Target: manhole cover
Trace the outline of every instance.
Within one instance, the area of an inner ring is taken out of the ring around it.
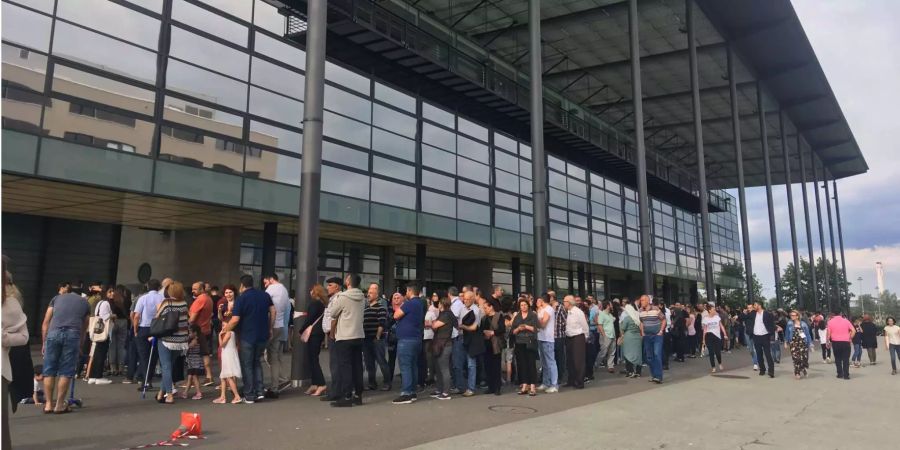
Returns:
[[[710,375],[713,377],[729,379],[748,379],[751,377],[739,375],[733,375],[721,374],[715,375]]]
[[[506,413],[519,415],[532,414],[537,412],[537,410],[533,408],[521,406],[510,406],[497,405],[491,406],[488,409],[494,412]]]

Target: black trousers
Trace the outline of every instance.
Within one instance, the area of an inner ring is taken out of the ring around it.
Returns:
[[[311,334],[307,343],[307,349],[306,353],[308,366],[311,379],[311,384],[317,386],[325,386],[326,383],[320,360],[320,355],[322,347],[322,344],[325,338],[324,334]],[[332,361],[334,358],[334,354],[332,349]],[[335,376],[333,372],[331,376]]]
[[[533,385],[538,381],[536,364],[537,358],[537,349],[528,349],[527,345],[523,344],[516,344],[515,349],[515,359],[519,382],[521,384]]]
[[[753,335],[753,342],[757,356],[757,360],[759,365],[759,371],[762,373],[767,371],[767,365],[769,375],[774,375],[774,363],[771,348],[771,334],[767,334],[765,335]]]
[[[706,345],[710,363],[712,368],[715,369],[717,362],[721,365],[722,361],[721,351],[722,353],[722,339],[711,333],[706,333],[705,338]]]
[[[149,336],[149,327],[139,327],[135,342],[137,347],[138,359],[136,366],[138,367],[137,376],[142,383],[146,375],[149,384],[154,376],[159,354],[155,350],[151,352],[151,345],[148,340]],[[150,366],[149,377],[147,375],[148,361]]]
[[[91,371],[88,375],[89,378],[103,378],[104,371],[110,344],[110,340],[94,343],[94,351],[90,366],[91,366]]]
[[[558,380],[566,379],[567,364],[566,363],[566,337],[561,338],[555,338],[554,343],[554,353],[557,370]]]
[[[673,339],[676,356],[676,360],[680,361],[684,361],[684,359],[688,345],[687,344],[687,336],[680,334],[673,334]]]
[[[566,356],[568,380],[569,385],[575,388],[580,389],[584,387],[585,355],[586,351],[586,340],[584,334],[580,334],[566,338]]]
[[[501,354],[493,354],[491,350],[489,350],[483,354],[483,361],[485,372],[486,382],[488,387],[487,394],[499,393],[501,388]],[[490,345],[490,341],[486,341],[486,345]]]
[[[354,339],[335,341],[334,346],[334,352],[337,359],[337,371],[339,375],[337,381],[333,381],[336,389],[335,394],[335,398],[351,398],[354,394],[360,397],[364,389],[363,378],[362,351],[363,339]]]
[[[594,375],[594,366],[600,349],[599,340],[599,332],[591,332],[591,340],[586,345],[585,376],[590,379],[593,379]]]
[[[663,347],[662,364],[664,369],[668,369],[669,365],[669,361],[670,357],[673,352],[673,338],[671,332],[664,332]]]
[[[849,378],[849,362],[851,351],[851,343],[846,341],[832,341],[832,348],[834,356],[834,360],[838,377]]]

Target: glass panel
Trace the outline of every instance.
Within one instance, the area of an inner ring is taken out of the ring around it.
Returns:
[[[292,131],[255,121],[250,121],[250,141],[278,148],[299,154],[302,154],[302,134],[299,132]]]
[[[548,167],[552,169],[560,172],[564,174],[566,170],[566,162],[563,160],[552,155],[547,155]]]
[[[111,111],[91,106],[54,99],[51,105],[45,109],[43,129],[47,130],[48,135],[83,144],[99,147],[146,155],[150,154],[154,125],[149,122],[122,115]]]
[[[468,197],[485,202],[489,202],[489,189],[485,187],[460,180],[458,184],[459,195]]]
[[[2,6],[2,40],[15,43],[45,52],[49,50],[51,18],[5,2]]]
[[[159,159],[166,160],[194,167],[208,168],[219,171],[237,174],[242,173],[245,146],[237,140],[229,140],[202,134],[194,131],[167,126],[163,126],[161,130],[161,146]]]
[[[416,232],[416,213],[412,211],[385,205],[371,204],[372,218],[372,227],[412,234]]]
[[[120,152],[112,152],[53,139],[44,138],[41,144],[41,157],[39,161],[38,175],[62,179],[68,182],[82,182],[112,187],[116,189],[126,189],[134,191],[149,192],[151,187],[153,159]]]
[[[385,85],[375,82],[375,98],[387,104],[403,109],[412,113],[416,113],[416,99],[413,97]]]
[[[425,186],[448,193],[455,194],[456,190],[455,178],[426,170],[422,170],[422,185]]]
[[[22,4],[37,10],[45,12],[49,14],[53,14],[53,7],[55,3],[55,0],[15,0],[17,3]],[[3,11],[5,15],[5,8]]]
[[[2,131],[2,146],[2,167],[4,171],[10,171],[30,174],[34,174],[37,154],[38,137],[33,135],[21,133],[4,128]]]
[[[273,152],[252,148],[248,151],[245,163],[245,176],[253,178],[257,178],[275,181],[300,186],[301,182],[301,159],[299,158],[280,154]]]
[[[523,178],[519,178],[519,183],[520,187],[519,191],[520,195],[522,195],[530,198],[532,196],[533,184],[532,180]]]
[[[448,172],[449,173],[456,174],[456,156],[452,154],[423,144],[422,149],[422,165],[431,167]]]
[[[296,216],[299,212],[299,204],[300,192],[299,188],[293,186],[289,186],[252,179],[245,179],[244,184],[243,207],[250,208],[262,211],[286,214]],[[283,266],[290,266],[289,262],[280,260],[275,264]],[[279,259],[287,257],[278,252]]]
[[[371,201],[410,209],[415,209],[416,201],[416,189],[411,186],[395,183],[378,178],[372,177],[372,192]]]
[[[305,69],[305,53],[304,51],[289,44],[259,32],[255,32],[254,39],[254,50],[260,53],[271,57],[283,63],[293,66],[302,70]]]
[[[566,190],[566,177],[559,173],[553,171],[549,171],[548,176],[548,182],[549,186],[562,190]]]
[[[530,161],[532,158],[532,150],[530,146],[526,144],[520,142],[519,147],[519,155],[524,158]]]
[[[345,116],[351,117],[366,123],[371,123],[371,101],[368,100],[334,87],[326,85],[324,90],[325,98],[325,108],[331,111],[339,113]]]
[[[451,113],[423,101],[422,104],[422,113],[423,117],[436,123],[445,124],[450,128],[454,128],[455,120],[455,116]]]
[[[3,44],[2,54],[3,64],[2,74],[3,78],[2,98],[3,127],[16,129],[37,134],[44,133],[39,127],[41,110],[45,104],[49,105],[51,101],[42,95],[47,63],[47,57],[24,49]]]
[[[195,104],[175,97],[167,96],[164,101],[165,108],[163,118],[168,120],[230,136],[240,140],[243,136],[243,119],[238,116]]]
[[[555,222],[549,222],[550,239],[568,242],[568,227],[562,224]]]
[[[585,180],[586,173],[585,170],[570,163],[567,163],[567,174],[570,176],[582,181]]]
[[[580,228],[569,227],[569,241],[574,244],[577,244],[585,246],[589,245],[588,231]]]
[[[217,9],[249,22],[251,21],[251,14],[253,5],[252,2],[245,0],[201,0],[202,2],[210,5]]]
[[[415,141],[381,130],[377,128],[373,128],[373,138],[372,149],[379,152],[411,161],[415,161],[415,154],[416,150]]]
[[[586,197],[587,195],[586,184],[582,182],[577,181],[571,178],[567,178],[567,189],[569,193],[577,195],[581,197]]]
[[[456,233],[456,221],[452,219],[448,219],[423,213],[418,214],[418,234],[448,240],[455,240],[457,236]]]
[[[223,74],[242,80],[247,80],[249,65],[249,56],[245,53],[191,33],[178,27],[172,27],[170,55],[201,66],[212,69]]]
[[[549,217],[550,219],[562,222],[566,222],[568,218],[565,210],[551,206],[549,208]]]
[[[415,118],[386,107],[376,104],[374,107],[374,120],[373,124],[385,129],[411,138],[415,138],[417,130],[416,129],[417,122]]]
[[[489,166],[469,160],[466,158],[461,157],[457,158],[458,172],[459,176],[475,181],[486,184],[490,184],[490,171]]]
[[[452,132],[436,126],[427,123],[423,123],[422,136],[422,142],[430,144],[440,148],[454,152],[456,149],[456,135]]]
[[[478,224],[459,221],[457,224],[458,241],[467,242],[484,246],[491,246],[491,229],[490,227]],[[489,220],[489,211],[487,217]],[[478,223],[487,223],[486,221]]]
[[[504,149],[513,153],[514,154],[518,154],[517,143],[515,140],[497,132],[494,132],[494,146]]]
[[[484,142],[488,142],[488,130],[484,127],[473,122],[471,122],[461,117],[458,120],[457,130],[470,136],[477,138]]]
[[[73,22],[143,46],[155,50],[158,46],[160,24],[159,20],[106,0],[80,0],[78,1],[59,1],[57,8],[57,16]],[[4,14],[6,8],[4,4]]]
[[[519,174],[519,169],[518,165],[520,160],[516,157],[502,151],[495,150],[494,155],[494,164],[496,168],[501,169],[514,174]]]
[[[587,205],[587,200],[581,197],[576,196],[568,193],[568,208],[587,215],[588,210]]]
[[[568,222],[570,225],[574,225],[586,228],[588,227],[588,222],[587,217],[582,215],[576,214],[570,212],[568,215]]]
[[[54,69],[54,80],[52,88],[54,91],[111,105],[119,108],[131,110],[150,116],[154,115],[155,93],[151,91],[61,65],[57,64]]]
[[[487,164],[489,163],[489,155],[487,146],[470,139],[462,136],[458,136],[457,143],[457,153],[462,156]]]
[[[521,204],[520,209],[522,212],[529,213],[529,214],[533,213],[533,204],[532,200],[520,199]]]
[[[517,210],[519,205],[518,204],[518,197],[500,192],[495,190],[494,197],[494,201],[495,205]]]
[[[322,166],[322,191],[326,192],[330,192],[362,200],[369,200],[369,176],[325,165]]]
[[[459,219],[465,220],[481,224],[489,224],[490,220],[490,207],[486,205],[476,203],[461,199],[457,199],[457,215]]]
[[[254,57],[251,66],[251,83],[263,87],[267,88],[285,96],[289,96],[302,101],[304,98],[304,89],[305,77],[301,74],[271,63],[259,58]]]
[[[370,148],[371,138],[371,126],[362,123],[327,111],[325,111],[324,116],[323,130],[324,135],[366,148]]]
[[[433,192],[422,190],[421,193],[421,211],[434,214],[456,218],[456,199],[452,197],[435,193]]]
[[[415,167],[410,165],[405,164],[377,156],[373,156],[373,172],[381,174],[399,180],[404,180],[410,182],[415,182]]]
[[[302,125],[301,122],[304,109],[304,104],[299,101],[252,86],[250,86],[250,92],[249,113],[298,127]]]
[[[549,203],[563,207],[567,207],[567,194],[561,190],[550,188],[549,191],[550,192],[549,199]]]
[[[519,214],[501,209],[494,209],[495,227],[507,229],[515,231],[520,231],[520,225]]]
[[[166,82],[169,89],[242,111],[246,109],[247,89],[245,84],[181,62],[170,59],[168,63]]]
[[[499,170],[495,170],[496,187],[508,191],[515,193],[519,193],[519,178],[516,176]]]
[[[370,80],[366,77],[358,74],[333,63],[326,61],[325,74],[326,81],[357,91],[367,96],[370,96]]]
[[[140,80],[151,84],[155,83],[156,73],[156,54],[136,47],[62,22],[58,22],[55,29],[53,53],[85,64]]]
[[[368,162],[368,154],[364,152],[353,149],[327,141],[323,141],[322,154],[324,161],[331,161],[335,163],[367,171],[369,167]]]

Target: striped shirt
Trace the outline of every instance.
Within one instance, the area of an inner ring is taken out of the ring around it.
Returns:
[[[568,311],[563,307],[562,303],[558,303],[555,309],[556,314],[555,321],[555,329],[554,338],[566,338],[566,324],[568,315]]]
[[[179,315],[178,329],[174,334],[167,336],[161,337],[160,340],[167,349],[175,351],[181,350],[185,352],[188,348],[189,336],[188,307],[187,303],[183,301],[178,301],[171,299],[166,299],[161,304],[161,308],[158,316],[162,316],[171,311],[176,311]]]
[[[386,319],[387,313],[385,308],[380,302],[376,302],[374,305],[370,304],[365,307],[363,317],[363,330],[366,338],[373,338],[376,336],[378,327],[384,328],[386,324]]]
[[[652,308],[648,310],[642,310],[639,315],[644,331],[644,335],[651,335],[659,333],[662,323],[662,313],[657,309]]]

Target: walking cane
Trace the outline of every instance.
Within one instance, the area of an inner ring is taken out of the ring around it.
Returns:
[[[156,343],[157,341],[155,337],[151,339],[150,357],[148,357],[147,368],[141,391],[141,399],[145,399],[145,396],[148,384],[149,379],[149,375],[152,368],[150,363],[152,360],[153,353],[155,349]]]
[[[87,366],[85,375],[86,375],[85,379],[91,379],[91,373],[94,360],[93,360],[95,352],[96,346],[96,342],[92,341],[89,353],[89,360]]]

